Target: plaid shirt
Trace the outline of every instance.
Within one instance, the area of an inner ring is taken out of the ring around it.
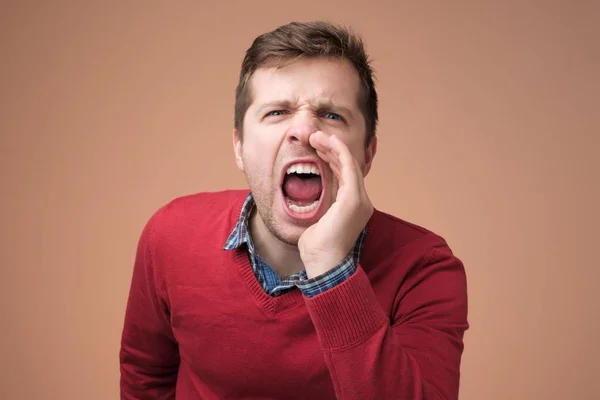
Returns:
[[[282,279],[278,275],[258,254],[253,243],[248,226],[250,216],[255,204],[251,192],[244,202],[239,218],[224,247],[225,250],[233,250],[245,244],[247,248],[254,273],[265,292],[272,296],[277,296],[298,287],[306,297],[313,297],[332,288],[348,279],[356,270],[366,231],[362,231],[350,254],[339,264],[327,272],[319,276],[309,279],[304,270]]]

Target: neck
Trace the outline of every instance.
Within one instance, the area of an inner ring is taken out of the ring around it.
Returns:
[[[257,212],[255,207],[252,213],[249,223],[249,227],[253,242],[257,252],[281,278],[291,275],[304,269],[304,266],[301,259],[298,247],[283,242],[275,237],[266,226]]]

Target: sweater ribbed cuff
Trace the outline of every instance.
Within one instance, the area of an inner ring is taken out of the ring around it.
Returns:
[[[331,350],[352,345],[367,339],[386,324],[389,320],[377,301],[369,280],[363,269],[359,266],[354,274],[347,280],[335,287],[317,296],[305,299],[308,310],[314,324],[322,346],[326,349]]]

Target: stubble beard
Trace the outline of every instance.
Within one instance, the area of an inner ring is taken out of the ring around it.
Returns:
[[[277,220],[274,215],[272,206],[269,204],[273,204],[273,201],[269,202],[258,202],[257,200],[256,205],[257,211],[264,224],[272,236],[273,236],[279,241],[291,246],[297,246],[298,244],[299,238],[293,237],[290,235],[285,235],[284,230],[280,223]],[[274,200],[275,195],[273,193],[272,199]]]
[[[248,183],[251,189],[255,205],[256,211],[258,214],[253,217],[260,217],[263,223],[271,235],[281,242],[291,246],[298,246],[299,238],[294,234],[290,234],[286,235],[284,231],[285,229],[277,219],[274,212],[275,209],[281,207],[277,204],[280,200],[278,191],[273,185],[262,192],[260,188],[264,185],[259,181],[255,181],[248,176]]]

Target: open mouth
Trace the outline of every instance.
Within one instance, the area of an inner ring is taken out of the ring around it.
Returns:
[[[304,214],[314,211],[318,206],[323,189],[321,176],[318,167],[313,163],[297,163],[289,166],[283,178],[282,191],[288,208],[295,213]]]

